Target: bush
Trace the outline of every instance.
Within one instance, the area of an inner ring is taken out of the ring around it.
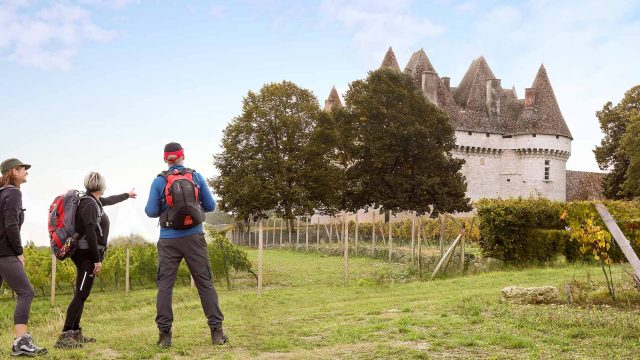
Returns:
[[[228,287],[231,288],[231,283],[230,276],[231,270],[238,272],[246,272],[251,274],[257,280],[257,275],[252,269],[252,265],[248,257],[247,252],[232,244],[225,235],[225,231],[218,231],[212,226],[208,226],[207,229],[211,241],[208,246],[208,250],[212,273],[214,277],[225,279]]]
[[[538,233],[532,233],[532,229],[544,229],[559,230],[563,229],[565,224],[560,218],[564,204],[560,202],[554,202],[544,198],[530,199],[517,198],[504,200],[498,199],[484,199],[479,201],[477,205],[477,211],[480,223],[480,242],[483,256],[495,258],[508,262],[528,262],[545,261],[550,259],[557,254],[557,246],[549,236],[540,237]]]
[[[606,230],[604,224],[596,212],[594,202],[558,202],[540,198],[521,199],[484,199],[478,202],[477,206],[480,223],[480,243],[483,255],[514,263],[545,262],[562,253],[570,262],[595,259],[594,254],[587,244],[576,237],[574,230],[588,223]],[[640,249],[640,202],[606,201],[604,203],[637,253]],[[610,247],[606,247],[607,257],[614,262],[624,261],[625,258],[619,247],[612,244]],[[572,231],[563,231],[571,224]]]

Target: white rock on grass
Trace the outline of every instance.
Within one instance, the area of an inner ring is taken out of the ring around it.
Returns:
[[[511,286],[501,289],[501,299],[506,302],[520,304],[538,304],[556,302],[559,296],[559,292],[558,288],[552,286],[532,287],[525,288],[516,286]]]

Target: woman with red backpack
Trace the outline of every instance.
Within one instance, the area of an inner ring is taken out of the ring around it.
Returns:
[[[39,347],[35,344],[32,337],[27,331],[27,325],[30,313],[30,306],[35,293],[27,277],[24,266],[25,260],[21,243],[20,229],[24,221],[24,210],[22,204],[22,194],[19,186],[27,181],[28,170],[31,166],[23,163],[17,159],[13,158],[3,161],[0,166],[0,286],[3,280],[7,282],[8,286],[17,294],[17,301],[14,313],[14,325],[15,339],[12,346],[12,355],[19,356],[35,356],[47,353],[47,349]]]
[[[77,250],[70,256],[77,269],[76,286],[74,297],[68,307],[63,330],[54,347],[65,349],[82,347],[84,343],[95,342],[96,339],[84,336],[80,326],[80,322],[85,302],[90,294],[95,276],[100,273],[107,243],[110,223],[107,215],[103,210],[103,206],[112,205],[137,196],[134,191],[108,197],[102,197],[106,188],[105,178],[97,172],[91,172],[84,178],[85,194],[80,199],[80,203],[77,208],[75,222],[78,236]]]

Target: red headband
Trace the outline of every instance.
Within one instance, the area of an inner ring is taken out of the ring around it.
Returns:
[[[184,156],[184,151],[183,149],[179,149],[181,150],[170,152],[164,152],[164,160],[167,160],[169,156],[174,155],[178,158]]]

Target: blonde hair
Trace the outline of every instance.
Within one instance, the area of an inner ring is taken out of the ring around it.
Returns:
[[[106,188],[106,184],[105,180],[103,176],[97,172],[90,172],[84,179],[84,185],[87,192],[103,192]]]

